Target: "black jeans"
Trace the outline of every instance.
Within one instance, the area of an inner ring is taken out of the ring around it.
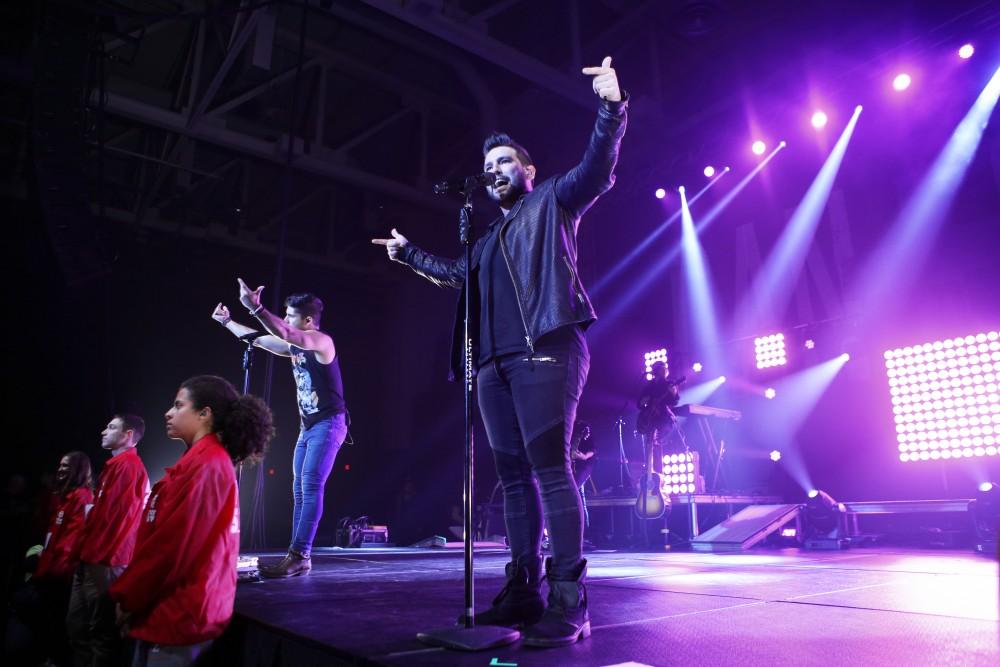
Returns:
[[[527,560],[540,557],[543,515],[548,528],[553,558],[551,577],[556,580],[570,578],[582,559],[583,512],[579,492],[573,477],[569,453],[571,436],[577,408],[589,368],[589,352],[582,337],[552,349],[539,348],[531,359],[523,354],[509,355],[492,360],[479,369],[478,388],[480,408],[495,460],[497,473],[504,492],[504,511],[507,534],[513,559]]]

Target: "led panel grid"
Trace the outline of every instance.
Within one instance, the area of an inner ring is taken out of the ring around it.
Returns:
[[[699,456],[698,452],[685,452],[662,456],[662,488],[667,495],[704,493],[704,487],[703,478],[700,473]]]
[[[664,348],[651,351],[644,354],[644,372],[645,370],[647,380],[652,380],[652,366],[655,362],[662,361],[666,366],[667,373],[669,376],[669,366],[667,350]]]
[[[761,369],[787,364],[787,359],[784,333],[776,333],[769,335],[755,338],[755,346],[756,368]]]
[[[972,335],[943,340],[884,351],[884,358],[894,417],[899,458],[902,462],[997,456],[1000,437],[1000,391],[997,384],[1000,371],[1000,332],[990,331]]]

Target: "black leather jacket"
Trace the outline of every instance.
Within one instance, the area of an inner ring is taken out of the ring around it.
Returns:
[[[568,324],[578,324],[586,328],[597,318],[594,309],[580,281],[577,270],[577,230],[580,218],[598,198],[612,187],[621,139],[626,127],[627,98],[619,103],[603,102],[585,154],[581,162],[566,173],[544,181],[520,199],[505,217],[500,232],[500,247],[511,274],[522,319],[529,354],[533,354],[535,344],[543,335]],[[448,259],[429,254],[411,243],[403,248],[399,259],[419,274],[437,285],[464,289],[464,255],[457,259]],[[451,378],[461,377],[464,293],[459,299],[451,353]],[[473,359],[477,359],[479,294],[472,293]],[[483,243],[482,237],[473,246],[470,279],[475,287]]]

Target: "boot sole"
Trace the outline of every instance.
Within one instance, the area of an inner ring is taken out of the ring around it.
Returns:
[[[542,648],[551,648],[568,646],[576,642],[580,639],[585,639],[590,637],[591,633],[591,625],[588,619],[579,629],[576,633],[567,637],[559,638],[537,638],[527,637],[523,638],[522,643],[527,646]]]

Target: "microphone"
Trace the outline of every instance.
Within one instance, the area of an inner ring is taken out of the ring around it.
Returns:
[[[254,342],[257,339],[268,334],[262,332],[254,331],[249,333],[239,336],[239,340],[243,341],[249,344]]]
[[[476,187],[502,185],[510,182],[505,176],[497,176],[491,172],[482,172],[482,173],[462,178],[445,180],[437,183],[433,186],[433,190],[434,194],[445,194],[454,192],[465,193]]]

